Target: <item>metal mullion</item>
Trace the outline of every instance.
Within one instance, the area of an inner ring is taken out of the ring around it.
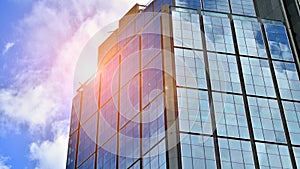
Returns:
[[[242,91],[243,98],[245,111],[247,122],[250,140],[252,151],[253,158],[254,162],[255,168],[260,168],[259,163],[257,151],[255,142],[254,131],[251,119],[251,113],[250,113],[248,101],[247,96],[246,87],[243,74],[242,67],[241,58],[240,58],[238,45],[236,35],[233,18],[231,16],[230,21],[232,33],[232,34],[236,56],[237,65],[239,74],[240,82],[241,87]]]
[[[263,24],[261,24],[261,27],[264,40],[266,43],[265,42],[265,47],[267,52],[268,60],[270,66],[272,78],[276,95],[277,97],[277,102],[279,107],[281,119],[282,123],[286,138],[286,141],[288,146],[291,163],[293,168],[297,168],[296,162],[290,137],[286,119],[284,112],[283,106],[280,93],[278,86],[277,80],[275,72],[269,46],[268,43],[266,34],[265,29]]]
[[[121,90],[120,84],[121,86],[120,82],[121,76],[121,68],[122,64],[121,66],[122,60],[121,55],[119,55],[119,63],[118,67],[119,65],[118,80],[118,92],[117,90],[118,98],[118,108],[117,113],[118,111],[117,124],[117,138],[116,143],[117,141],[116,149],[117,153],[115,154],[117,155],[116,158],[116,168],[119,168],[119,164],[120,152],[119,147],[120,149],[120,128],[119,130],[120,126],[120,96],[121,98],[120,94]]]

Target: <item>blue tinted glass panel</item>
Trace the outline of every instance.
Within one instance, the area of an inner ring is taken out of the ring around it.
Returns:
[[[228,0],[203,0],[204,4],[204,9],[207,10],[221,12],[227,12],[228,14],[229,10],[229,5]]]
[[[144,156],[142,159],[143,161],[143,167],[141,168],[150,169],[166,169],[166,150],[167,152],[165,145],[165,140],[162,140],[159,144],[154,147],[146,154]]]
[[[165,135],[165,127],[164,108],[165,108],[164,103],[164,95],[162,94],[157,97],[146,107],[145,108],[142,113],[142,142],[143,150],[144,154],[146,152],[157,143],[157,141],[162,139]]]
[[[94,168],[95,160],[95,155],[92,156],[79,167],[78,169],[93,169]]]
[[[292,144],[299,145],[300,145],[300,103],[283,101],[283,106],[286,119]]]
[[[120,131],[119,137],[120,141],[119,156],[119,168],[121,169],[125,169],[132,165],[140,156],[140,116],[137,116],[134,118],[128,123]]]
[[[220,155],[221,163],[222,168],[226,168],[239,169],[250,169],[250,168],[254,169],[254,163],[252,151],[250,142],[248,141],[242,141],[238,140],[226,139],[219,138],[218,140],[219,146]]]
[[[142,69],[142,85],[143,83],[142,90],[142,107],[144,107],[152,101],[150,100],[152,100],[161,93],[163,92],[163,80],[162,61],[162,57],[163,56],[159,55],[156,57],[148,64]]]
[[[85,122],[91,115],[97,111],[98,107],[98,96],[99,86],[95,86],[98,84],[94,82],[96,81],[91,80],[85,87],[84,87],[82,99],[82,108],[81,119],[81,123]]]
[[[133,19],[129,22],[127,21],[128,22],[126,26],[121,28],[121,30],[119,32],[118,37],[118,41],[119,49],[123,47],[127,42],[130,39],[134,36],[135,36],[136,31],[135,28],[135,22],[136,22],[135,18]],[[128,20],[131,18],[127,16],[128,17],[127,20]]]
[[[203,91],[194,90],[190,89],[179,88],[177,89],[178,103],[179,121],[179,125],[180,131],[208,134],[212,134],[211,123],[211,118],[208,100],[208,96],[207,92]]]
[[[190,48],[197,49],[202,49],[202,45],[199,16],[198,14],[186,13],[179,12],[173,11],[172,14],[173,31],[174,45],[177,46]]]
[[[282,25],[277,25],[265,24],[265,28],[267,37],[268,43],[270,49],[271,55],[273,59],[278,59],[282,60],[293,61],[293,57],[290,46],[286,31],[284,26]]]
[[[145,65],[162,51],[161,48],[161,32],[160,15],[159,15],[155,17],[151,22],[143,31],[141,37],[142,35],[142,63],[143,67]]]
[[[228,18],[211,16],[204,16],[204,25],[206,40],[207,49],[210,51],[224,52],[229,53],[235,53],[234,48],[231,29],[230,22]]]
[[[241,93],[241,88],[239,74],[236,59],[236,57],[232,55],[210,53],[209,53],[208,54],[210,76],[212,88],[213,90],[230,92]]]
[[[230,0],[231,3],[232,13],[236,14],[252,16],[256,16],[255,11],[254,4],[252,0]]]
[[[127,122],[131,119],[138,113],[140,112],[140,76],[139,74],[131,80],[130,81],[130,82],[121,89],[120,94],[120,127],[121,127]]]
[[[138,74],[140,70],[140,65],[139,40],[137,37],[130,42],[122,52],[121,72],[121,80],[120,78],[121,87],[123,87],[127,82],[133,78]]]
[[[218,135],[222,136],[226,136],[240,138],[249,138],[249,133],[244,105],[243,99],[242,96],[228,94],[214,93],[213,94],[214,106],[215,112],[215,116],[217,127],[217,129]]]
[[[166,4],[171,5],[172,5],[172,0],[155,0],[154,3],[154,12],[156,12],[160,11],[162,6],[164,5],[168,5]]]
[[[283,145],[270,144],[264,143],[256,143],[256,145],[258,156],[260,168],[264,168],[262,169],[269,168],[292,168],[291,161],[288,149],[288,147]]]
[[[238,20],[236,20],[238,19],[234,20],[235,30],[237,37],[239,52],[242,55],[256,56],[266,58],[267,56],[264,42],[260,25],[259,22]]]
[[[98,150],[97,163],[97,169],[115,169],[116,167],[117,152],[116,143],[116,135],[111,139],[110,139],[106,144],[101,146]]]
[[[176,4],[174,5],[182,7],[193,8],[197,9],[201,8],[201,0],[176,0],[175,2]]]
[[[254,135],[256,140],[268,141],[275,142],[284,143],[286,142],[282,121],[278,105],[276,100],[267,99],[251,97],[248,97],[249,106],[252,124],[253,125]]]
[[[113,59],[104,66],[101,79],[102,79],[101,84],[101,94],[100,101],[101,105],[102,105],[108,101],[118,89],[119,77],[119,57],[118,55],[114,57],[113,58]]]
[[[247,94],[262,96],[276,97],[272,76],[269,63],[267,60],[253,58],[241,57],[242,69],[246,87],[246,90]]]
[[[101,146],[117,132],[117,128],[118,110],[118,98],[119,97],[115,96],[101,108],[99,118],[98,138],[98,145]]]
[[[79,136],[78,155],[77,167],[78,166],[84,161],[85,161],[87,157],[88,157],[93,153],[95,152],[96,140],[96,134],[97,114],[94,114],[88,121],[81,126]]]
[[[76,152],[77,138],[78,132],[74,132],[72,136],[70,136],[68,144],[68,148],[67,163],[66,169],[71,169],[75,168],[75,164]]]
[[[211,137],[202,136],[198,135],[180,134],[181,144],[181,152],[182,168],[185,169],[198,169],[201,165],[201,168],[206,169],[212,169],[216,168],[215,155],[213,140],[213,138]]]
[[[177,86],[184,86],[189,87],[206,89],[207,87],[206,81],[205,66],[203,54],[203,52],[199,51],[194,51],[192,50],[175,48],[175,55],[176,75],[176,82]]]
[[[297,166],[299,169],[300,165],[300,147],[293,147],[294,152]]]
[[[281,97],[281,98],[295,100],[300,100],[300,83],[298,74],[296,69],[296,65],[294,63],[290,63],[275,61],[273,62],[274,66],[275,72],[278,85]]]

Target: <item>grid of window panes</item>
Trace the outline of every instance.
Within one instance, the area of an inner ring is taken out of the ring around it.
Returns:
[[[240,20],[237,18],[238,19],[234,19],[235,30],[237,38],[238,47],[239,49],[239,53],[242,55],[254,56],[266,58],[267,56],[265,48],[264,43],[263,37],[260,25],[256,20]]]
[[[272,76],[270,66],[268,60],[259,59],[257,58],[241,57],[241,61],[243,74],[244,77],[246,90],[247,94],[251,95],[264,96],[272,97],[276,97],[275,94],[274,85],[272,80]]]
[[[283,126],[282,121],[280,114],[278,105],[277,100],[260,98],[252,97],[248,97],[249,109],[250,109],[251,119],[253,127],[255,139],[265,141],[284,143],[286,142]]]
[[[254,162],[253,155],[250,143],[249,141],[236,140],[232,139],[219,138],[218,140],[219,144],[220,156],[221,164],[222,168],[226,168],[239,169],[250,169],[250,168],[254,169]]]
[[[290,156],[295,154],[295,161],[299,160],[300,155],[289,151],[288,147],[294,145],[294,151],[298,150],[300,135],[300,123],[299,119],[300,103],[300,85],[298,73],[285,27],[282,23],[256,19],[253,0],[230,0],[201,0],[204,11],[192,10],[200,7],[191,5],[189,9],[179,8],[172,8],[172,23],[173,27],[175,63],[179,124],[179,128],[181,135],[181,151],[183,168],[194,168],[192,149],[188,149],[182,135],[189,138],[195,136],[207,137],[212,136],[212,129],[216,123],[217,135],[213,135],[219,141],[213,141],[212,145],[216,154],[220,154],[220,160],[215,162],[223,168],[253,168],[261,166],[261,168],[276,168],[271,159],[260,162],[265,156],[261,149],[254,155],[260,159],[255,164],[253,153],[257,146],[264,144],[271,148],[267,149],[267,158],[271,158],[276,154],[279,158],[277,162],[278,168],[293,168]],[[197,16],[200,22],[195,22],[199,29],[205,32],[201,35],[201,39],[205,38],[203,45],[203,49],[192,46],[184,46],[175,39],[182,38],[182,27],[178,18],[185,16]],[[177,0],[175,5],[183,7],[188,3]],[[274,154],[268,152],[276,148],[280,149]],[[240,146],[232,149],[229,142]],[[202,64],[197,64],[199,56],[203,60]],[[203,129],[203,124],[210,126],[207,130]],[[289,136],[284,134],[288,128]],[[231,11],[234,15],[225,15]],[[282,101],[277,101],[280,94]],[[207,103],[207,109],[202,108]],[[220,146],[216,151],[216,144]],[[213,117],[210,112],[215,112]],[[285,127],[285,120],[286,118],[287,127]],[[290,137],[291,142],[286,140]],[[208,109],[213,106],[213,110]],[[253,126],[248,127],[249,123]],[[250,141],[252,137],[254,142]]]
[[[214,92],[213,95],[214,105],[216,124],[217,122],[217,129],[218,135],[239,138],[245,138],[245,139],[249,138],[249,132],[247,124],[247,120],[242,96],[236,95],[227,94],[219,93]]]
[[[195,88],[200,88],[205,89],[207,88],[206,84],[205,67],[204,61],[203,52],[194,50],[184,49],[175,48],[174,51],[175,56],[176,74],[176,82],[178,86],[183,86]]]
[[[211,80],[212,90],[228,92],[241,93],[241,88],[239,74],[237,65],[236,58],[234,55],[230,55],[213,53],[208,53],[209,68],[210,78]]]
[[[212,51],[218,52],[235,53],[234,49],[234,45],[233,41],[231,28],[230,21],[227,15],[213,16],[205,15],[203,16],[204,22],[204,29],[205,33],[206,43],[207,50]]]
[[[174,45],[177,46],[189,48],[200,49],[202,49],[201,30],[200,32],[199,21],[200,23],[198,14],[189,13],[173,12],[172,14],[172,18],[174,35]]]
[[[182,168],[185,169],[196,169],[200,167],[204,169],[211,169],[216,168],[215,151],[214,147],[213,138],[211,137],[198,135],[182,134],[184,133],[180,134],[181,140],[181,150]]]
[[[282,23],[255,19],[254,5],[252,0],[175,0],[173,6],[180,6],[180,10],[172,10],[172,22],[173,30],[177,95],[180,137],[180,159],[183,168],[216,168],[218,164],[223,168],[255,168],[254,157],[258,157],[258,165],[262,168],[293,168],[291,159],[295,159],[296,164],[300,167],[300,86],[299,77],[286,29]],[[163,4],[171,4],[172,0],[156,1],[151,3],[126,26],[120,30],[119,35],[120,40],[119,47],[123,49],[117,53],[103,67],[100,83],[88,83],[79,94],[82,104],[76,103],[72,108],[72,114],[67,164],[67,168],[125,168],[167,168],[165,129],[163,71],[162,64],[163,60],[160,15],[148,14],[143,12],[158,12]],[[96,91],[99,87],[101,91],[99,102]],[[257,154],[252,153],[253,149],[257,150]],[[283,119],[287,119],[285,128]],[[82,113],[82,117],[74,115]],[[221,155],[216,160],[216,155]],[[289,133],[285,135],[287,128]],[[216,126],[217,132],[213,131]]]

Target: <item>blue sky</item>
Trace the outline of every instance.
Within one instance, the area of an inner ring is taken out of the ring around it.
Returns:
[[[61,169],[65,167],[65,163],[67,151],[68,131],[70,108],[73,95],[73,80],[78,58],[84,46],[93,35],[110,22],[119,18],[135,3],[147,4],[148,0],[139,0],[135,1],[123,0],[114,0],[110,1],[102,0],[92,0],[88,1],[72,0],[65,1],[57,0],[1,0],[0,5],[0,98],[0,169],[33,169]]]

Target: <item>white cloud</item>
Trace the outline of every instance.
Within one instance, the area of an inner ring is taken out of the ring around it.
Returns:
[[[8,50],[14,46],[16,44],[13,42],[10,42],[6,43],[6,44],[2,52],[2,55],[5,55],[8,51]]]
[[[6,164],[7,160],[10,160],[8,159],[10,158],[6,157],[0,155],[0,169],[11,169],[11,166]]]
[[[67,152],[68,142],[68,130],[65,129],[68,127],[68,122],[64,121],[59,121],[61,122],[57,122],[52,125],[52,131],[54,135],[54,139],[52,140],[47,140],[40,142],[35,142],[30,145],[30,156],[32,160],[36,160],[38,165],[34,168],[37,169],[64,169],[66,165]]]

